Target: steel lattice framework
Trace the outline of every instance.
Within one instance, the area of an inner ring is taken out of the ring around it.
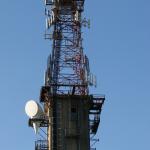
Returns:
[[[53,40],[53,45],[52,56],[49,57],[49,60],[48,65],[50,64],[46,73],[46,77],[47,81],[46,80],[46,85],[53,85],[53,92],[56,93],[67,93],[71,91],[74,86],[75,90],[75,94],[79,94],[84,95],[88,93],[87,72],[89,72],[90,71],[86,70],[87,66],[87,60],[83,53],[82,43],[81,32],[82,21],[81,12],[83,11],[83,7],[84,1],[74,1],[74,5],[60,5],[62,4],[55,5],[55,7],[51,9],[53,16],[53,20],[50,25],[53,29],[52,30],[54,31],[50,31],[50,34],[46,33],[46,38],[52,38]],[[49,16],[49,12],[45,14]],[[50,16],[50,20],[52,18],[51,14]],[[49,28],[48,26],[48,32],[50,29]]]

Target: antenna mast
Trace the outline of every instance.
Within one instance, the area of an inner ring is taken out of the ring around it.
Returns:
[[[100,117],[101,109],[105,99],[105,95],[95,95],[89,94],[89,86],[96,86],[96,77],[90,72],[89,61],[87,56],[83,54],[82,39],[82,34],[81,30],[82,26],[89,26],[89,21],[82,17],[82,13],[84,10],[84,0],[45,0],[45,4],[46,26],[45,39],[52,40],[52,53],[48,56],[47,67],[45,74],[45,85],[41,87],[40,97],[40,101],[43,105],[43,114],[39,104],[34,104],[34,107],[37,107],[37,113],[30,115],[30,111],[33,112],[33,106],[26,105],[27,114],[29,115],[29,126],[30,126],[36,129],[41,128],[44,133],[45,139],[37,140],[35,143],[35,150],[94,150],[93,145],[99,140],[93,139],[96,133],[100,122]]]

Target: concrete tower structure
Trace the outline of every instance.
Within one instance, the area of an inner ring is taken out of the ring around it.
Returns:
[[[29,126],[33,127],[37,133],[39,128],[46,128],[46,132],[45,139],[37,140],[35,143],[35,150],[89,150],[93,149],[90,143],[95,142],[94,135],[96,134],[100,121],[100,117],[101,109],[105,99],[104,95],[95,95],[89,94],[89,86],[96,86],[96,77],[90,72],[89,61],[87,56],[83,54],[82,39],[82,34],[81,29],[84,25],[84,27],[89,26],[89,21],[82,17],[82,13],[84,9],[84,0],[45,0],[45,4],[46,26],[45,39],[52,40],[52,53],[48,56],[47,67],[45,74],[45,85],[41,87],[40,97],[40,101],[44,107],[42,111],[40,105],[30,101],[26,107],[26,111],[30,118],[29,121]]]

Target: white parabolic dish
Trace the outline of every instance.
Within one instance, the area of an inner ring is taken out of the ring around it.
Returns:
[[[31,118],[37,118],[43,115],[43,111],[39,104],[33,100],[29,100],[26,104],[25,107],[25,111],[27,115]]]

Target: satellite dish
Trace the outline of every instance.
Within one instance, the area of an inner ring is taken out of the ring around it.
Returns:
[[[46,17],[46,31],[49,27],[48,20]]]
[[[39,118],[45,115],[44,114],[44,113],[41,107],[37,102],[33,100],[30,100],[26,103],[25,107],[25,111],[28,116],[30,117],[28,118]]]

